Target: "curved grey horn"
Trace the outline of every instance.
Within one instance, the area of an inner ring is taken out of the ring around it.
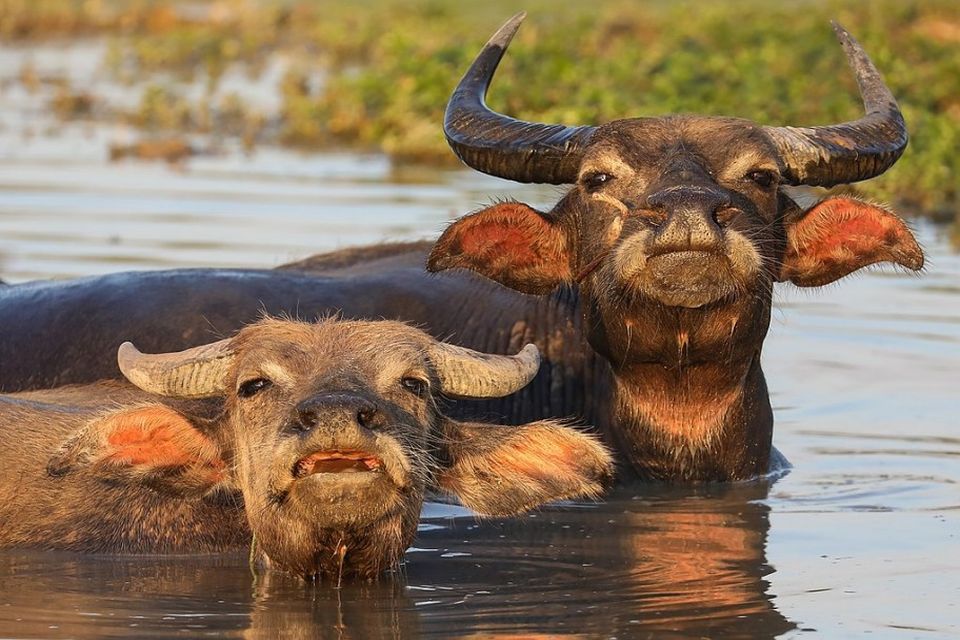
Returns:
[[[439,342],[435,342],[428,349],[428,354],[436,369],[443,393],[450,396],[464,398],[487,398],[502,397],[513,393],[521,389],[529,383],[537,373],[540,363],[540,355],[536,346],[530,343],[514,356],[507,356],[486,354],[462,347]]]
[[[484,173],[520,182],[563,184],[575,182],[584,148],[595,131],[595,127],[586,126],[574,127],[527,122],[511,118],[492,111],[486,106],[484,98],[497,66],[526,14],[522,11],[506,22],[485,45],[452,94],[445,113],[444,132],[451,148],[465,164]]]
[[[217,395],[225,390],[226,376],[234,355],[230,347],[230,338],[209,344],[196,347],[179,352],[158,354],[142,354],[131,342],[124,342],[118,350],[117,359],[120,370],[129,381],[141,389],[159,395],[191,398]]]
[[[764,129],[776,145],[787,168],[786,180],[795,185],[829,186],[868,179],[883,173],[897,161],[907,145],[908,137],[904,121],[897,103],[875,66],[857,41],[841,26],[834,22],[833,27],[856,76],[866,115],[858,120],[835,125],[805,128],[783,127],[765,127]]]

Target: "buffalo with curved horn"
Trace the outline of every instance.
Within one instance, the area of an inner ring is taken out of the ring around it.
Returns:
[[[521,122],[493,112],[483,104],[484,92],[522,17],[522,13],[505,24],[486,45],[451,97],[444,129],[455,152],[475,169],[517,181],[573,184],[550,212],[512,201],[496,204],[454,222],[435,244],[384,245],[316,256],[272,272],[195,270],[123,274],[69,283],[21,285],[0,289],[1,386],[12,389],[117,375],[109,354],[120,340],[134,338],[159,351],[203,343],[211,329],[225,333],[262,312],[310,315],[337,310],[349,317],[405,319],[468,348],[501,353],[534,341],[545,359],[535,381],[509,399],[462,402],[450,410],[457,415],[498,415],[515,422],[574,415],[596,425],[629,471],[649,480],[727,480],[753,477],[771,469],[773,416],[759,357],[770,319],[772,288],[778,282],[819,287],[873,263],[888,262],[919,271],[924,255],[904,222],[887,209],[848,197],[831,197],[805,207],[795,202],[786,188],[799,184],[824,186],[870,178],[891,167],[908,140],[897,104],[866,54],[844,29],[835,28],[859,81],[867,114],[850,123],[808,128],[770,127],[735,118],[673,115],[619,120],[591,128]]]
[[[744,478],[768,470],[773,418],[759,357],[768,326],[773,282],[789,281],[801,286],[824,285],[873,262],[890,261],[915,270],[922,267],[922,252],[900,218],[879,207],[849,198],[829,198],[803,211],[781,187],[792,185],[828,186],[875,177],[896,162],[907,144],[906,127],[895,100],[861,46],[840,25],[833,25],[857,78],[867,113],[862,119],[842,124],[810,128],[770,127],[735,118],[688,116],[631,118],[595,127],[568,127],[518,121],[490,110],[483,101],[494,72],[523,17],[522,12],[509,21],[489,40],[456,89],[446,111],[445,132],[453,150],[472,168],[512,180],[575,185],[549,213],[518,203],[501,203],[455,222],[437,241],[428,261],[429,269],[467,268],[520,291],[542,294],[561,286],[579,285],[588,342],[613,368],[614,435],[624,456],[646,477],[695,479]]]

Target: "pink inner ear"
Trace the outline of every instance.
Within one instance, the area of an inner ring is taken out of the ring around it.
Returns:
[[[217,447],[211,440],[196,430],[192,424],[178,413],[165,407],[151,406],[123,412],[107,418],[108,424],[104,425],[107,435],[107,453],[103,460],[113,465],[155,468],[169,467],[208,466],[219,472],[224,466],[217,453]]]
[[[447,229],[435,245],[428,262],[428,270],[437,271],[452,268],[468,268],[512,288],[529,293],[546,293],[572,277],[566,237],[564,230],[527,205],[520,203],[501,203],[457,221]]]
[[[895,215],[880,207],[849,198],[829,198],[816,205],[802,218],[788,227],[788,241],[780,280],[789,280],[800,286],[816,286],[832,282],[862,267],[882,261],[894,262],[917,271],[923,264],[922,252],[906,225]]]
[[[563,233],[533,209],[521,203],[502,203],[473,216],[466,218],[456,225],[456,235],[463,253],[493,264],[508,265],[512,268],[546,267],[557,271],[568,270]]]
[[[530,229],[519,230],[515,224],[498,220],[480,224],[476,224],[473,228],[466,230],[461,238],[461,248],[466,253],[481,257],[486,260],[503,260],[509,257],[509,262],[520,268],[538,264],[543,259],[533,250],[533,244],[530,240]]]

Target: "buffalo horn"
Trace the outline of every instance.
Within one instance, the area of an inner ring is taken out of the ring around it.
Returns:
[[[903,152],[909,140],[904,121],[897,103],[875,66],[857,41],[839,23],[832,24],[857,79],[866,114],[860,119],[840,124],[806,128],[784,127],[764,127],[778,149],[786,167],[785,179],[793,185],[829,186],[869,179],[882,173],[894,164]]]
[[[522,11],[506,22],[485,45],[454,91],[445,112],[444,131],[449,144],[457,156],[467,165],[484,173],[519,182],[555,184],[575,183],[583,151],[596,128],[588,126],[574,127],[527,122],[504,116],[489,109],[483,100],[499,62],[526,14]]]
[[[462,398],[487,398],[502,397],[513,393],[521,389],[529,383],[537,373],[540,363],[540,355],[536,346],[530,343],[514,356],[492,355],[453,345],[438,342],[429,347],[429,356],[435,367],[441,386],[441,390],[445,395]]]
[[[180,397],[206,397],[222,393],[226,384],[226,375],[234,354],[230,346],[230,338],[178,352],[158,354],[143,354],[130,342],[123,343],[119,348],[117,358],[120,370],[129,381],[141,389],[158,395]]]

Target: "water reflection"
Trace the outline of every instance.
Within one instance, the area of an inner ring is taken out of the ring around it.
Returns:
[[[163,557],[82,556],[36,552],[0,552],[0,630],[15,637],[96,637],[134,633],[139,637],[218,634],[251,638],[534,638],[544,634],[565,637],[632,637],[655,632],[657,636],[772,638],[795,627],[774,608],[765,577],[771,571],[764,552],[769,524],[765,482],[690,491],[623,488],[600,505],[574,505],[552,508],[520,521],[476,521],[468,517],[428,517],[404,568],[374,584],[346,585],[340,591],[325,585],[309,585],[277,573],[253,577],[242,555]]]
[[[675,633],[688,637],[773,637],[795,627],[773,607],[764,577],[772,571],[765,556],[769,509],[763,502],[770,488],[766,482],[721,487],[716,486],[693,491],[653,487],[620,489],[601,506],[546,511],[521,522],[486,523],[459,531],[462,542],[450,544],[450,535],[439,531],[425,533],[418,544],[456,554],[446,563],[409,563],[408,581],[435,589],[434,604],[426,613],[425,628],[449,626],[451,614],[469,621],[471,632],[506,632],[510,630],[581,634],[591,637],[630,637],[640,632]]]
[[[346,585],[340,589],[308,585],[285,576],[269,575],[257,580],[250,616],[250,625],[242,634],[246,640],[305,640],[317,638],[335,638],[339,640],[382,640],[421,637],[419,615],[414,602],[406,593],[401,581],[386,580],[385,584],[367,585]]]

